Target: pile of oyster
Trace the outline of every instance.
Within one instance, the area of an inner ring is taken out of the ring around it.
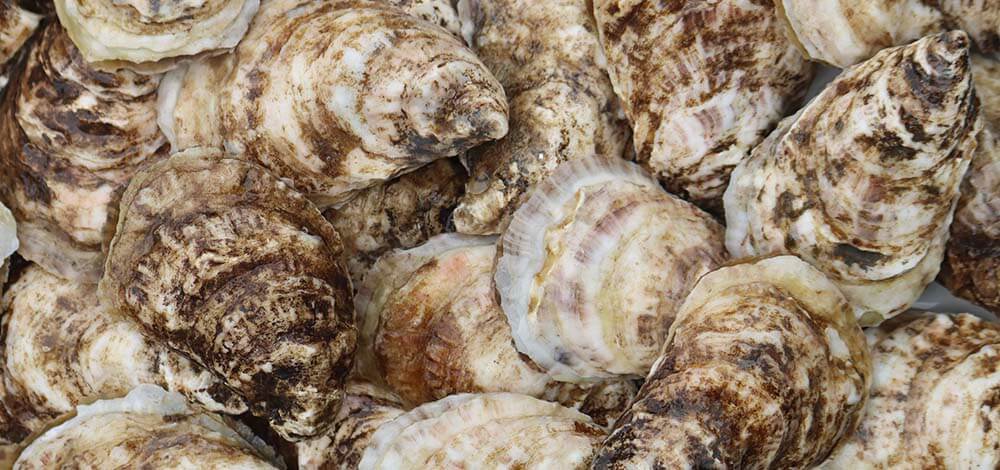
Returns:
[[[903,468],[1000,469],[1000,199],[1000,1],[980,0],[3,0],[0,11],[0,468],[84,468],[342,469],[479,468]],[[933,313],[917,301],[935,279],[965,301],[962,313]]]

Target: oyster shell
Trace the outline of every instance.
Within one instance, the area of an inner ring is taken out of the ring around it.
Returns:
[[[633,164],[622,160],[592,157],[565,162],[548,179],[528,193],[527,201],[517,210],[499,243],[495,282],[501,305],[511,327],[517,349],[559,380],[575,382],[618,376],[644,376],[658,355],[677,307],[698,278],[724,261],[723,228],[704,212],[664,191],[657,182]]]
[[[459,39],[394,7],[362,0],[313,1],[299,0],[274,0],[265,2],[245,38],[231,55],[197,62],[167,75],[160,87],[159,123],[176,150],[197,146],[215,146],[246,155],[294,185],[324,208],[349,198],[348,192],[370,186],[442,158],[456,155],[482,142],[501,137],[507,132],[507,106],[502,87],[479,60]]]
[[[869,400],[858,431],[835,451],[821,469],[880,468],[920,469],[927,468],[948,468],[987,469],[1000,467],[1000,410],[995,406],[1000,389],[1000,326],[966,314],[954,315],[908,313],[867,332],[868,342],[871,347],[874,379]]]
[[[86,60],[99,70],[112,71],[125,67],[143,72],[154,73],[162,72],[175,68],[180,60],[203,54],[221,54],[234,48],[247,31],[259,5],[259,0],[185,0],[164,2],[159,0],[54,0],[55,9],[60,21]]]
[[[155,124],[157,77],[138,75],[128,71],[109,73],[97,71],[86,63],[57,22],[52,22],[45,27],[27,55],[23,69],[14,75],[0,107],[0,197],[18,220],[21,256],[60,276],[74,281],[96,283],[100,278],[105,257],[103,248],[111,239],[117,214],[118,199],[134,173],[143,166],[168,155],[168,143]]]
[[[311,202],[256,164],[226,157],[216,150],[195,148],[182,152],[136,175],[122,199],[122,211],[99,292],[112,311],[134,319],[152,339],[166,343],[212,371],[249,404],[252,414],[265,418],[281,436],[293,442],[322,433],[334,418],[353,359],[356,337],[351,283],[341,260],[343,249],[338,235]]]
[[[69,283],[33,265],[26,268],[9,288],[0,304],[0,315],[3,319],[0,383],[0,445],[15,444],[81,403],[93,398],[122,396],[140,384],[155,384],[182,393],[208,410],[238,414],[246,411],[246,405],[210,373],[162,345],[150,343],[133,323],[111,316],[98,301],[95,285]]]
[[[813,76],[812,67],[788,39],[773,4],[733,0],[688,2],[682,1],[665,2],[622,0],[595,0],[594,8],[603,46],[607,53],[611,80],[632,125],[636,159],[664,182],[669,191],[715,213],[722,214],[722,196],[732,170],[803,97]]]
[[[167,392],[153,385],[141,385],[122,398],[99,401],[92,404],[79,406],[74,417],[39,436],[20,455],[12,468],[19,470],[62,468],[184,468],[239,469],[275,469],[273,450],[249,434],[249,430],[235,422],[224,420],[216,415],[192,410],[179,394]]]
[[[522,395],[507,393],[454,395],[416,408],[379,427],[371,438],[359,464],[359,470],[391,468],[495,468],[500,466],[508,468],[585,468],[605,432],[585,415],[562,406]]]
[[[885,50],[868,61],[844,72],[795,116],[784,121],[733,173],[725,198],[727,226],[726,245],[734,257],[789,253],[798,255],[828,275],[852,302],[863,325],[873,325],[908,308],[938,273],[961,181],[977,142],[978,112],[970,78],[967,36],[961,31],[930,36],[907,46]]]
[[[663,352],[629,410],[620,419],[596,457],[594,468],[809,468],[821,462],[841,439],[851,434],[862,415],[872,372],[865,338],[847,302],[834,284],[805,262],[793,256],[780,256],[723,267],[701,278],[680,309]]]
[[[22,8],[12,1],[2,1],[0,5],[0,91],[8,84],[8,67],[17,53],[32,35],[38,26],[42,16]]]
[[[470,175],[466,193],[453,216],[458,232],[473,234],[498,234],[505,227],[530,188],[545,179],[560,162],[580,159],[595,154],[618,158],[626,153],[629,130],[604,69],[604,62],[588,0],[462,0],[458,6],[466,18],[470,43],[504,86],[510,102],[510,132],[504,139],[473,149],[464,159]]]
[[[984,127],[979,135],[978,146],[962,186],[962,190],[946,251],[946,256],[939,279],[955,294],[979,304],[1000,316],[1000,63],[974,55],[973,74],[977,94],[980,98]]]

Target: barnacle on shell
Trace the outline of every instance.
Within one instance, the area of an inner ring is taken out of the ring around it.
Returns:
[[[0,3],[0,90],[2,90],[8,82],[8,68],[14,57],[35,31],[42,17],[37,14],[23,8],[12,1],[8,0]]]
[[[100,279],[105,256],[102,248],[110,241],[117,216],[118,199],[135,171],[144,165],[166,156],[169,146],[155,124],[157,77],[140,75],[127,71],[109,73],[97,71],[85,62],[57,22],[51,22],[42,32],[29,51],[22,69],[14,75],[0,106],[0,198],[10,209],[17,220],[21,255],[58,275],[75,281],[95,283]]]
[[[61,23],[86,60],[98,69],[110,71],[125,67],[148,73],[162,72],[175,67],[180,60],[203,54],[217,54],[227,52],[237,45],[246,32],[259,6],[259,0],[188,0],[170,1],[148,0],[54,0],[55,9]]]
[[[767,2],[735,0],[707,1],[595,0],[594,8],[612,82],[632,125],[635,157],[666,184],[668,190],[716,213],[722,213],[721,199],[732,170],[803,97],[812,77],[812,67],[788,39],[773,5]]]
[[[872,372],[864,336],[847,301],[832,282],[802,260],[792,256],[780,256],[727,266],[702,277],[684,302],[672,326],[668,342],[629,410],[623,415],[597,455],[594,468],[809,468],[821,462],[840,440],[850,435],[863,413]]]
[[[246,405],[211,374],[165,346],[149,342],[134,324],[111,315],[98,301],[96,285],[66,282],[36,266],[29,266],[18,276],[0,302],[2,352],[0,366],[0,445],[16,444],[54,419],[91,398],[123,396],[139,384],[155,384],[180,392],[206,409],[235,415],[246,411]]]
[[[990,0],[816,0],[773,0],[779,9],[793,39],[807,56],[842,68],[858,63],[871,57],[881,50],[893,46],[905,44],[927,35],[952,29],[966,30],[981,52],[993,55],[1000,54],[1000,3]]]
[[[371,438],[358,466],[359,470],[406,468],[553,468],[564,469],[585,468],[605,432],[585,415],[560,405],[517,394],[504,393],[454,395],[420,406],[380,426]]]
[[[857,432],[835,450],[822,469],[885,468],[913,469],[943,468],[990,469],[1000,466],[1000,410],[996,406],[1000,388],[1000,326],[969,315],[922,314],[913,312],[905,314],[866,332],[874,368],[871,394]]]
[[[322,433],[335,415],[352,362],[356,337],[353,319],[351,283],[341,259],[343,248],[337,233],[306,198],[256,164],[221,155],[221,151],[196,148],[182,152],[137,174],[123,197],[117,232],[111,244],[100,292],[113,311],[136,320],[151,338],[165,343],[215,373],[248,404],[252,413],[267,419],[276,432],[292,442]]]
[[[518,349],[559,380],[575,382],[622,375],[644,376],[659,353],[678,305],[698,278],[726,260],[722,227],[700,209],[665,192],[655,179],[642,172],[637,165],[618,159],[593,157],[564,163],[545,181],[534,188],[512,218],[499,243],[495,277],[495,287]]]
[[[323,207],[346,200],[350,191],[370,186],[444,157],[454,156],[482,142],[503,136],[507,131],[507,103],[501,86],[475,55],[458,38],[395,7],[365,0],[308,1],[302,0],[276,0],[265,2],[246,36],[231,55],[195,62],[166,76],[160,88],[159,123],[176,151],[195,146],[215,146],[246,155],[293,184]]]
[[[604,69],[604,61],[588,0],[464,0],[458,4],[465,18],[470,43],[503,85],[510,101],[510,131],[504,139],[473,149],[464,159],[470,174],[466,194],[455,212],[454,221],[458,232],[473,234],[498,234],[504,228],[530,188],[543,180],[562,162],[580,159],[595,153],[617,158],[626,153],[629,130]]]
[[[959,188],[977,141],[978,111],[970,76],[967,36],[960,31],[930,36],[907,46],[889,49],[843,73],[802,110],[784,122],[734,170],[725,198],[728,248],[735,257],[787,253],[802,257],[835,281],[854,306],[863,325],[875,324],[907,309],[935,277],[941,262]]]
[[[190,408],[180,394],[167,392],[153,385],[141,385],[122,398],[103,400],[77,407],[75,416],[40,435],[21,453],[13,467],[17,470],[39,470],[55,468],[190,468],[246,470],[276,469],[274,452],[239,423]]]

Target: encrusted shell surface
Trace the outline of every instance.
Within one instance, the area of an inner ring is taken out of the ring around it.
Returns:
[[[39,470],[55,468],[156,468],[237,470],[276,469],[273,450],[251,435],[245,427],[211,414],[190,409],[182,396],[151,385],[141,385],[122,398],[100,401],[78,407],[74,417],[39,436],[20,455],[13,468],[19,470]]]
[[[22,68],[13,77],[0,108],[0,198],[17,218],[21,255],[60,276],[75,281],[95,283],[100,279],[105,257],[103,250],[113,234],[119,197],[137,169],[167,156],[168,144],[156,125],[156,93],[158,78],[125,71],[114,73],[100,72],[87,65],[58,23],[51,22],[34,42]]]
[[[744,469],[809,468],[821,462],[840,441],[851,434],[862,415],[872,372],[864,335],[856,322],[849,304],[834,284],[805,262],[793,256],[782,256],[727,266],[702,277],[681,308],[671,329],[669,341],[629,410],[621,418],[596,457],[594,468],[739,468]]]
[[[246,411],[246,405],[210,373],[165,346],[150,342],[133,323],[110,315],[98,301],[96,285],[69,283],[33,265],[26,268],[12,284],[0,303],[2,352],[0,370],[0,444],[16,444],[57,417],[73,410],[75,406],[94,398],[123,396],[139,384],[156,384],[181,393],[209,410],[238,414]]]
[[[111,71],[125,67],[151,73],[162,72],[176,67],[180,60],[203,54],[217,54],[227,52],[237,45],[246,32],[259,6],[259,0],[179,0],[166,2],[157,0],[54,0],[55,9],[61,23],[86,60],[101,70]]]
[[[634,164],[618,159],[593,157],[564,163],[544,182],[533,189],[501,237],[494,279],[500,302],[512,330],[517,349],[560,380],[576,382],[623,375],[644,376],[659,353],[676,310],[697,279],[726,260],[722,226],[700,209],[665,192],[656,181]]]
[[[562,406],[522,395],[507,393],[453,395],[418,407],[381,426],[371,438],[358,467],[360,470],[406,468],[552,468],[565,469],[584,468],[590,461],[605,431],[583,414]]]
[[[281,436],[294,442],[324,432],[336,414],[354,354],[356,334],[353,322],[353,296],[349,276],[342,262],[343,248],[337,233],[306,198],[256,164],[226,157],[216,150],[189,149],[136,175],[122,199],[122,212],[99,293],[113,311],[136,320],[150,337],[164,342],[215,373],[248,404],[252,413],[267,419]]]
[[[38,26],[42,16],[22,8],[12,1],[0,2],[0,91],[8,82],[7,70],[14,57],[35,31]]]
[[[594,0],[594,9],[613,84],[632,126],[635,158],[666,184],[669,191],[716,213],[722,213],[722,196],[732,170],[803,97],[812,77],[812,67],[788,39],[773,4],[765,1],[733,0],[709,1]]]
[[[970,74],[967,36],[960,31],[930,36],[907,46],[884,50],[870,60],[844,72],[795,116],[786,120],[733,173],[725,198],[727,226],[726,245],[735,257],[795,253],[821,270],[843,290],[864,325],[875,324],[907,309],[938,273],[962,177],[968,168],[980,127]]]
[[[349,199],[349,192],[376,184],[441,158],[455,156],[484,141],[500,138],[507,132],[507,104],[502,87],[471,50],[456,37],[391,5],[361,0],[311,1],[301,0],[272,0],[263,4],[248,33],[233,54],[195,63],[166,75],[160,89],[159,124],[177,151],[194,146],[223,146],[232,153],[242,153],[289,181],[323,207]]]
[[[955,315],[908,313],[867,332],[873,363],[873,380],[871,394],[857,432],[843,443],[820,469],[914,469],[941,468],[992,469],[1000,466],[1000,409],[996,406],[1000,393],[1000,326],[966,314]]]
[[[474,149],[464,158],[470,173],[466,194],[455,212],[455,225],[458,232],[474,234],[498,234],[504,228],[530,188],[545,179],[561,162],[575,160],[596,154],[617,158],[626,154],[629,130],[604,69],[604,62],[588,0],[462,0],[459,4],[472,46],[503,85],[510,101],[510,131],[504,139]]]

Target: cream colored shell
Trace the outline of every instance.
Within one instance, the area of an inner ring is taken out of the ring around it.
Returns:
[[[32,35],[37,28],[42,16],[24,9],[11,1],[0,2],[0,91],[8,82],[9,78],[7,74],[10,63],[16,54]]]
[[[7,258],[17,251],[19,244],[16,231],[16,222],[9,210],[0,202],[0,294],[3,294],[3,287],[6,283],[7,279],[8,267]]]

